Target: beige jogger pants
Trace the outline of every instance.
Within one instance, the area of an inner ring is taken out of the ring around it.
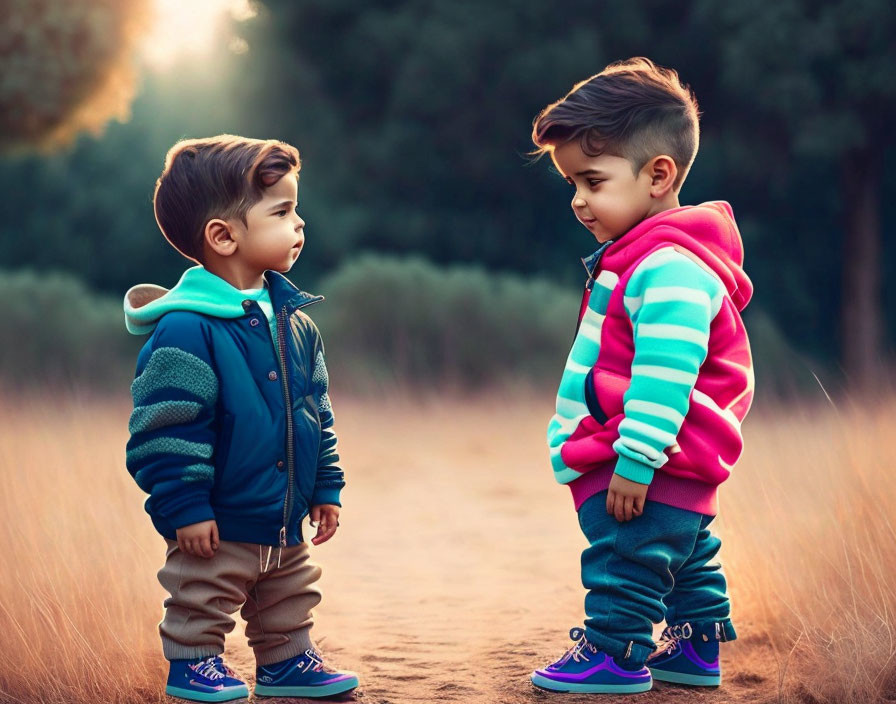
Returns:
[[[309,633],[313,620],[311,611],[320,601],[321,595],[315,584],[321,574],[321,568],[309,561],[309,549],[306,543],[283,548],[278,568],[278,549],[251,543],[221,541],[214,557],[207,559],[187,554],[179,549],[176,541],[167,540],[166,562],[158,574],[159,581],[171,596],[164,601],[165,614],[159,628],[166,659],[194,659],[223,653],[225,636],[236,625],[230,615],[242,606],[241,616],[247,622],[246,633],[258,665],[269,665],[300,654],[313,645]]]

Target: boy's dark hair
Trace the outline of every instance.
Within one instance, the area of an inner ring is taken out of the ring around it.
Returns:
[[[262,199],[264,189],[273,185],[288,174],[298,172],[300,168],[300,153],[291,145],[275,140],[259,140],[224,134],[209,138],[183,140],[175,144],[167,153],[163,172],[157,181],[153,200],[156,220],[166,239],[183,255],[198,262],[203,263],[203,243],[205,226],[212,218],[229,219],[239,217],[245,224],[247,211]]]
[[[564,98],[545,108],[533,121],[532,140],[538,148],[533,154],[537,156],[550,152],[557,146],[578,138],[584,153],[593,157],[604,153],[627,158],[632,164],[635,175],[653,157],[666,153],[675,161],[679,171],[674,187],[681,185],[695,157],[699,141],[699,113],[695,96],[688,86],[682,84],[675,70],[659,67],[643,56],[608,65],[601,73],[577,84]]]

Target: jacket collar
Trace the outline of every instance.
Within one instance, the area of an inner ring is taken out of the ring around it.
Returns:
[[[324,300],[324,296],[313,295],[300,289],[281,273],[268,269],[264,274],[269,290],[274,310],[278,312],[285,306],[289,315],[299,308]]]
[[[730,205],[723,201],[713,201],[694,206],[683,206],[663,211],[643,220],[627,232],[608,242],[583,261],[591,277],[599,264],[621,275],[645,255],[659,246],[672,246],[698,262],[720,279],[738,310],[743,310],[751,298],[753,289],[752,283],[743,269],[744,248]]]
[[[609,240],[601,244],[601,246],[590,255],[581,259],[582,262],[588,272],[589,278],[593,278],[595,269],[604,253],[614,242],[614,240]]]
[[[152,332],[163,314],[174,311],[191,311],[226,319],[235,319],[247,314],[242,304],[245,294],[220,277],[197,265],[186,270],[176,285],[170,290],[151,284],[138,284],[127,291],[124,301],[126,326],[129,332],[138,335]],[[301,307],[323,300],[323,296],[314,296],[301,290],[280,273],[268,270],[264,273],[274,308],[278,313],[285,306],[288,314]]]

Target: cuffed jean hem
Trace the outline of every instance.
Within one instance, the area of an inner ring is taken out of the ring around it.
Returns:
[[[307,650],[313,648],[313,643],[310,637],[310,625],[282,635],[290,639],[287,643],[271,648],[255,651],[256,662],[258,666],[266,666],[281,662],[301,654]]]
[[[186,645],[167,639],[162,638],[163,656],[168,660],[196,660],[207,657],[221,655],[224,651],[224,645],[200,645],[198,646]]]
[[[712,633],[716,625],[718,625],[717,638],[720,642],[732,641],[737,639],[736,631],[733,624],[730,619],[710,620],[702,619],[704,620],[695,620],[687,621],[695,631],[699,633]],[[686,621],[679,621],[679,623],[685,623]],[[666,624],[670,626],[675,624]]]
[[[724,635],[723,641],[732,641],[737,639],[737,634],[733,624],[730,620],[725,621],[720,624]]]
[[[643,666],[649,656],[656,648],[629,641],[622,641],[602,634],[586,626],[585,635],[588,642],[612,657],[621,666],[628,669],[638,669]]]

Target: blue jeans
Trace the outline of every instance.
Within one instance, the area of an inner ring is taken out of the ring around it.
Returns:
[[[578,510],[579,523],[590,545],[582,554],[582,581],[588,592],[585,598],[586,638],[628,668],[641,666],[653,649],[653,624],[664,620],[669,624],[690,622],[693,626],[717,622],[722,640],[733,640],[737,636],[731,623],[726,581],[715,558],[722,542],[707,529],[714,517],[646,500],[643,515],[621,523],[606,511],[607,490],[588,498]]]

